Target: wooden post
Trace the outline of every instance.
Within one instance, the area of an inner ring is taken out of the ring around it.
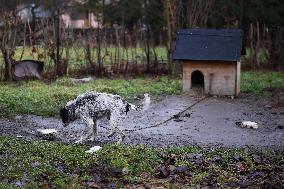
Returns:
[[[61,72],[60,59],[60,44],[61,46],[60,41],[60,9],[58,8],[57,7],[56,23],[55,31],[56,43],[56,56],[55,60],[56,68],[56,75],[61,76],[62,76]]]

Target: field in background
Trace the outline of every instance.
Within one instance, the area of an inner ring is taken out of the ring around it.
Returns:
[[[118,63],[118,58],[124,65],[128,62],[129,66],[136,64],[141,66],[145,66],[147,57],[145,49],[141,47],[137,48],[132,47],[122,48],[109,47],[105,48],[101,48],[101,52],[102,64],[106,67],[110,67]],[[21,59],[24,60],[39,60],[45,62],[45,70],[49,70],[54,69],[54,63],[48,54],[47,48],[37,47],[35,52],[33,52],[31,47],[26,47],[24,50],[23,47],[18,47],[13,58],[17,61]],[[85,48],[81,47],[73,47],[69,48],[62,48],[61,52],[65,58],[68,53],[69,59],[69,69],[81,69],[88,68],[88,64],[86,61],[86,52]],[[155,56],[156,56],[158,63],[167,63],[167,47],[159,46],[154,48],[150,48],[150,59],[151,61],[155,60]],[[268,64],[269,56],[267,49],[260,49],[257,55],[257,58],[261,66]],[[248,48],[246,49],[247,54],[242,58],[242,63],[245,67],[249,66],[249,62],[252,55],[251,50]],[[97,49],[93,48],[91,53],[92,55],[92,59],[96,65],[97,64],[98,54]],[[4,68],[2,53],[0,53],[0,67]]]
[[[129,65],[134,64],[142,65],[146,63],[146,53],[144,48],[132,48],[134,47],[122,48],[108,47],[101,49],[101,55],[103,63],[106,67],[113,65],[120,59],[125,65],[128,60]],[[46,70],[52,69],[54,67],[54,63],[50,56],[47,56],[48,52],[46,48],[37,47],[36,52],[32,53],[32,48],[28,47],[24,48],[24,52],[22,47],[18,47],[13,58],[17,61],[21,59],[24,60],[37,60],[44,61]],[[88,66],[85,55],[87,53],[83,47],[75,47],[73,48],[66,48],[62,49],[61,53],[63,54],[63,57],[66,57],[66,52],[69,57],[69,69],[76,69],[85,68]],[[156,47],[150,49],[150,56],[151,60],[155,60],[155,52],[158,62],[163,63],[167,63],[167,51],[166,47]],[[92,55],[92,60],[96,63],[98,55],[97,49],[93,48],[91,53]],[[4,66],[3,65],[3,60],[2,53],[0,53],[0,65]]]

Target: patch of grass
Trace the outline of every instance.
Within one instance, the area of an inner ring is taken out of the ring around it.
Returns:
[[[80,185],[77,174],[79,173],[84,174],[84,172],[88,167],[90,163],[94,158],[85,154],[86,147],[72,146],[49,142],[26,141],[14,139],[15,138],[0,137],[1,166],[0,167],[0,180],[7,181],[3,183],[12,185],[19,184],[27,184],[31,186],[30,188],[36,188],[41,187],[52,182],[56,188],[61,188],[62,185],[74,184],[74,181]]]
[[[241,77],[241,92],[248,93],[262,93],[265,88],[276,87],[284,87],[284,73],[280,72],[242,72]]]
[[[0,137],[0,187],[7,188],[17,188],[16,185],[28,188],[41,188],[45,187],[54,188],[87,188],[95,185],[99,188],[104,188],[105,184],[113,184],[118,188],[124,188],[125,185],[132,186],[162,186],[168,188],[209,187],[244,187],[257,186],[257,188],[278,187],[283,187],[284,150],[280,150],[262,149],[258,150],[245,148],[244,149],[205,148],[190,146],[179,148],[168,148],[164,149],[141,146],[109,145],[104,146],[101,150],[94,154],[86,154],[85,151],[89,147],[82,145],[69,145],[46,141],[29,141],[7,137]],[[187,170],[177,171],[179,166],[188,166]],[[124,173],[123,170],[129,170]]]
[[[260,64],[265,64],[269,63],[269,62],[270,55],[268,49],[264,48],[260,48],[262,49],[258,49],[258,51],[256,53],[256,57],[257,59]],[[245,59],[249,60],[248,61],[248,63],[250,59],[251,61],[252,53],[253,53],[251,48],[246,48],[246,52]]]
[[[152,95],[171,94],[179,94],[181,90],[180,80],[167,77],[157,77],[159,78],[151,79],[139,78],[126,80],[124,79],[98,79],[92,82],[84,84],[73,83],[69,78],[62,78],[51,84],[47,84],[39,81],[32,81],[5,85],[4,83],[0,85],[0,115],[5,116],[9,116],[19,114],[33,114],[43,116],[57,116],[60,108],[64,106],[68,101],[73,99],[78,95],[90,90],[101,92],[105,92],[114,94],[118,94],[131,101],[138,94],[148,93]]]
[[[130,172],[136,176],[138,176],[137,173],[140,173],[145,172],[153,174],[153,165],[160,163],[160,160],[158,156],[156,151],[152,148],[150,148],[143,146],[139,146],[133,147],[135,146],[117,145],[113,145],[111,146],[105,146],[103,151],[98,152],[98,159],[100,159],[102,164],[108,164],[113,167],[122,168],[120,169],[125,168],[129,169]]]

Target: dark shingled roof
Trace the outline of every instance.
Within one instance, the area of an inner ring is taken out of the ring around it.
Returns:
[[[176,47],[173,58],[175,60],[208,60],[231,61],[239,61],[242,53],[242,34],[243,34],[242,30],[236,29],[222,29],[218,30],[214,29],[184,29],[186,30],[181,30],[177,32],[177,36]]]

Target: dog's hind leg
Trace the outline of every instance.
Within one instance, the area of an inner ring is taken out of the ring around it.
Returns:
[[[116,116],[117,118],[116,114],[109,114],[108,117],[107,117],[110,123],[110,131],[108,137],[112,137],[115,133],[116,134],[117,121]]]
[[[119,135],[119,141],[118,139],[117,144],[122,144],[120,143],[124,140],[125,136],[125,133],[121,130],[118,128],[117,127],[117,132]]]
[[[108,136],[110,137],[114,135],[116,132],[119,136],[119,141],[118,139],[117,144],[120,144],[123,140],[125,138],[125,134],[121,131],[119,127],[121,126],[123,121],[125,118],[125,116],[121,116],[120,114],[120,116],[116,114],[111,114],[110,119],[110,124],[112,131],[110,135]]]
[[[117,144],[119,144],[123,141],[125,137],[125,133],[117,127],[113,129],[112,130],[108,136],[108,137],[112,137],[113,135],[118,134],[120,138],[119,139],[117,142]]]

